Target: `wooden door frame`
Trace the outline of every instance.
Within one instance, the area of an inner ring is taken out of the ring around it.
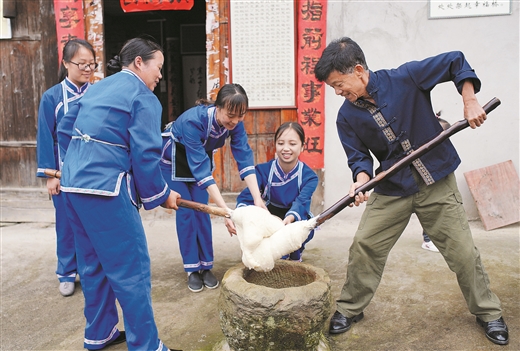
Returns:
[[[229,25],[229,0],[209,0],[206,4],[207,32],[207,76],[208,98],[215,99],[220,86],[230,82],[229,51],[230,30]],[[250,137],[250,143],[255,155],[255,163],[262,163],[274,157],[274,132],[279,125],[288,121],[298,121],[298,108],[280,108],[258,109],[249,110],[246,115],[245,122],[246,131]],[[238,177],[234,163],[231,158],[228,142],[215,156],[215,168],[214,177],[219,187],[223,193],[229,193],[232,200],[238,189],[237,181]],[[319,184],[313,196],[311,208],[314,213],[318,213],[323,209],[324,187],[324,169],[315,170],[319,178]],[[258,124],[261,123],[267,133],[259,134]]]

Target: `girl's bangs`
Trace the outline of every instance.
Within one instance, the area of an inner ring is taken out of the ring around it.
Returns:
[[[231,96],[225,104],[225,108],[227,109],[229,113],[234,114],[241,116],[245,114],[247,110],[248,106],[248,102],[247,98],[240,94],[236,94],[232,96]]]

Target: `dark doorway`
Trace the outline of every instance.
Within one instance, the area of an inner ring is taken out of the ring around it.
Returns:
[[[122,11],[119,1],[106,0],[103,2],[105,53],[107,61],[117,54],[126,40],[139,36],[151,36],[163,47],[165,59],[163,70],[163,79],[154,92],[162,103],[162,126],[174,120],[185,110],[193,106],[197,98],[206,97],[206,37],[205,32],[206,10],[206,3],[202,0],[196,0],[192,9],[188,11],[155,11],[126,13]]]

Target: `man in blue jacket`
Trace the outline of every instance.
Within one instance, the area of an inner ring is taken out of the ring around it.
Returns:
[[[488,339],[503,346],[509,342],[507,326],[503,320],[500,299],[490,290],[488,277],[482,265],[479,252],[475,246],[453,172],[461,162],[453,144],[448,140],[377,186],[372,194],[364,193],[354,194],[356,189],[373,177],[373,154],[381,164],[376,174],[389,168],[400,159],[443,131],[431,105],[431,91],[437,84],[452,81],[462,96],[465,117],[472,128],[480,127],[487,117],[474,94],[480,90],[481,83],[461,52],[449,52],[420,61],[408,62],[395,69],[370,71],[366,63],[363,51],[352,39],[346,37],[330,42],[315,68],[315,77],[333,88],[336,94],[346,98],[338,113],[337,122],[338,133],[352,171],[354,182],[350,189],[350,196],[355,196],[355,205],[368,201],[350,249],[347,277],[330,324],[329,333],[336,334],[348,331],[353,323],[363,319],[363,311],[370,302],[379,284],[389,252],[404,230],[412,213],[416,214],[422,226],[445,259],[450,269],[456,273],[458,282],[470,312],[476,316],[477,323],[482,326]]]

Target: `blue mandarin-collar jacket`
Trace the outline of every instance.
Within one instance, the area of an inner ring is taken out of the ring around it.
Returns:
[[[279,208],[287,209],[286,217],[292,214],[296,220],[305,220],[311,217],[310,209],[312,196],[318,184],[318,177],[314,171],[304,163],[299,160],[293,170],[286,174],[282,169],[276,159],[274,159],[268,162],[259,164],[255,166],[258,184],[262,197],[266,201],[266,205],[271,204]],[[254,205],[254,201],[249,189],[245,188],[237,198],[237,207]]]
[[[109,196],[118,196],[123,181],[127,181],[127,187],[130,191],[132,199],[138,207],[141,202],[147,210],[164,203],[169,195],[170,191],[160,171],[159,163],[162,142],[161,133],[161,105],[158,99],[140,78],[131,71],[126,69],[91,86],[88,92],[64,117],[58,127],[58,138],[62,154],[65,152],[61,184],[62,191]]]
[[[374,162],[370,152],[376,157],[380,164],[376,174],[389,168],[400,159],[441,133],[442,129],[432,108],[430,93],[437,84],[452,81],[461,94],[464,80],[472,80],[476,94],[480,89],[480,82],[461,52],[449,52],[423,60],[405,63],[396,69],[386,70],[370,71],[367,92],[375,100],[376,106],[367,101],[359,99],[355,102],[345,101],[339,110],[336,123],[340,139],[348,159],[348,164],[352,171],[354,180],[361,171],[373,176]],[[414,166],[428,185],[443,178],[454,171],[461,162],[451,141],[447,140],[420,158]],[[374,191],[385,195],[396,196],[408,196],[419,191],[410,168],[406,167],[390,178],[381,182]]]
[[[215,117],[216,106],[212,105],[198,105],[186,111],[173,123],[166,127],[163,136],[162,167],[170,167],[172,181],[194,181],[204,189],[215,183],[212,173],[212,162],[209,155],[212,157],[214,151],[224,146],[226,139],[230,137],[230,147],[238,166],[239,174],[242,180],[249,174],[255,174],[253,153],[248,143],[248,139],[243,122],[239,122],[233,130],[228,130],[224,127],[219,125]],[[175,173],[175,158],[173,145],[176,141],[185,147],[188,164],[194,178],[180,178]]]
[[[57,134],[57,127],[64,115],[72,105],[79,101],[88,89],[91,83],[86,83],[79,88],[66,77],[62,82],[50,88],[44,93],[40,102],[38,114],[37,151],[38,168],[37,171],[37,177],[47,177],[44,173],[44,169],[60,169],[59,152]]]

